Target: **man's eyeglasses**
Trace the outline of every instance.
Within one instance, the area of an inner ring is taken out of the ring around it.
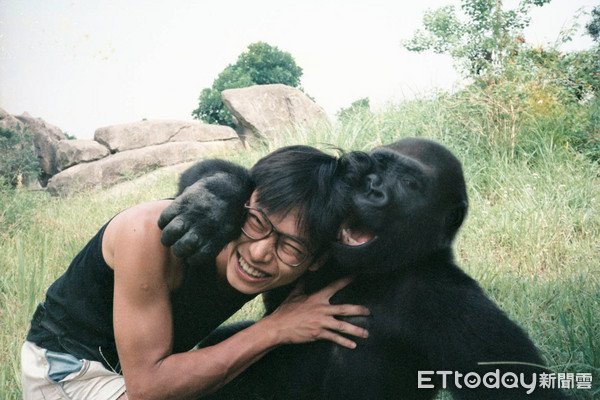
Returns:
[[[277,234],[276,245],[276,254],[279,259],[288,266],[295,267],[306,261],[310,254],[307,245],[295,238],[291,236],[276,230],[271,222],[262,210],[250,206],[248,202],[244,206],[247,210],[246,220],[242,228],[242,232],[249,238],[255,240],[261,240],[266,238],[274,232]]]

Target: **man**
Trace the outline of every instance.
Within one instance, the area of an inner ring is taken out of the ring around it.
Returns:
[[[318,269],[325,259],[325,243],[330,243],[332,238],[319,235],[313,221],[327,221],[326,215],[307,218],[307,213],[328,213],[327,207],[321,207],[323,189],[330,186],[339,170],[336,159],[310,147],[295,146],[277,151],[261,159],[251,170],[256,188],[246,206],[247,216],[240,236],[226,245],[213,260],[191,264],[160,243],[161,230],[155,225],[159,215],[172,201],[165,200],[141,204],[124,211],[108,222],[75,258],[66,272],[47,290],[46,301],[37,308],[22,354],[23,384],[24,399],[161,399],[198,397],[212,392],[225,384],[273,348],[286,343],[300,343],[323,339],[332,341],[349,348],[355,347],[355,342],[338,333],[365,338],[368,334],[366,330],[336,319],[336,315],[368,315],[368,309],[354,305],[329,305],[328,298],[349,283],[348,279],[338,281],[308,298],[297,290],[271,315],[219,344],[189,352],[191,348],[256,294],[297,281],[306,271]]]

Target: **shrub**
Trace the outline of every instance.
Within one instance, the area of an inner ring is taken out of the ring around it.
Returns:
[[[21,128],[11,129],[0,128],[0,151],[3,155],[0,159],[0,186],[18,187],[26,183],[30,183],[39,176],[40,170],[38,161],[33,149],[33,138],[28,132],[26,128]]]

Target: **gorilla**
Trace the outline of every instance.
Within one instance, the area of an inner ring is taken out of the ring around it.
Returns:
[[[384,399],[431,400],[443,388],[450,391],[454,399],[542,399],[547,400],[568,398],[559,390],[539,387],[540,375],[549,373],[533,344],[524,331],[507,317],[484,293],[478,284],[454,263],[452,243],[467,213],[468,202],[461,164],[445,147],[430,140],[410,138],[376,149],[367,155],[349,154],[361,158],[361,166],[368,157],[368,166],[360,184],[348,189],[347,202],[340,200],[350,217],[342,224],[338,242],[332,245],[330,264],[306,277],[305,292],[312,293],[343,275],[355,274],[354,281],[331,298],[331,304],[351,303],[365,305],[372,313],[367,317],[343,317],[350,322],[366,328],[370,334],[367,339],[357,339],[357,348],[352,350],[324,341],[279,347],[265,356],[234,381],[213,396],[217,398],[247,398],[252,394],[263,399]],[[206,247],[210,239],[202,235],[197,224],[211,210],[194,208],[194,193],[205,189],[201,183],[217,171],[208,168],[187,182],[196,181],[184,194],[185,202],[180,201],[159,221],[162,228],[172,221],[179,221],[162,232],[165,244],[188,240],[184,247],[188,254]],[[273,311],[291,289],[283,287],[263,295],[267,312]],[[218,330],[203,345],[222,339],[240,327]]]

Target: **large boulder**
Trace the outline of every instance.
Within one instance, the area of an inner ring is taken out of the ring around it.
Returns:
[[[80,163],[93,161],[108,156],[110,153],[107,147],[104,146],[93,140],[64,140],[58,142],[56,148],[56,161],[58,171],[61,171],[72,166]]]
[[[179,142],[183,141],[196,142],[208,142],[220,140],[237,140],[237,136],[234,130],[226,126],[211,125],[198,122],[188,122],[163,120],[165,121],[144,121],[110,126],[97,129],[94,136],[95,140],[104,145],[113,153],[118,152],[171,142]]]
[[[100,187],[108,187],[132,177],[146,173],[157,168],[185,162],[208,156],[212,154],[234,148],[240,145],[239,139],[234,141],[196,142],[174,142],[121,152],[109,156],[93,162],[78,164],[55,175],[49,180],[47,188],[49,192],[55,195],[66,195],[74,191]]]
[[[19,131],[23,129],[23,125],[20,121],[10,114],[4,110],[5,109],[0,108],[0,128],[13,131]]]
[[[46,176],[50,176],[58,172],[56,161],[56,146],[58,142],[66,139],[64,133],[57,127],[38,118],[34,118],[26,112],[21,115],[14,117],[22,123],[27,130],[33,137],[33,142],[36,155],[39,159],[41,169]]]
[[[261,85],[244,88],[226,90],[222,92],[222,100],[233,116],[241,139],[246,143],[272,141],[279,135],[299,129],[305,129],[325,123],[329,124],[329,120],[324,110],[313,102],[299,89],[280,84]]]

